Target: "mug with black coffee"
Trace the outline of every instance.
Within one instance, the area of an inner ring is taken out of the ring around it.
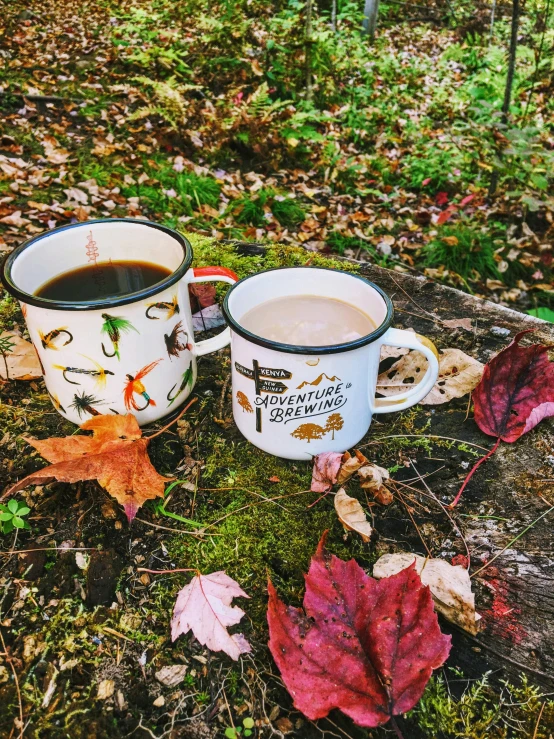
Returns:
[[[192,250],[188,240],[176,231],[150,222],[132,219],[108,219],[74,224],[42,234],[17,248],[5,262],[1,278],[5,288],[20,301],[31,338],[40,360],[46,386],[56,410],[77,424],[98,413],[134,413],[141,425],[157,420],[173,412],[186,401],[196,383],[196,357],[218,350],[230,342],[229,328],[212,338],[197,342],[194,337],[188,290],[189,285],[196,282],[221,281],[233,284],[238,279],[234,273],[222,267],[192,268]]]

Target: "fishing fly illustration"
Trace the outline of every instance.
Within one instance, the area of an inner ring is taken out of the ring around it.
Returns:
[[[112,371],[105,369],[93,359],[84,355],[81,355],[95,366],[95,369],[85,369],[74,367],[60,365],[56,364],[52,365],[55,369],[61,370],[64,378],[69,383],[75,385],[80,385],[81,383],[71,379],[66,375],[69,373],[85,375],[94,377],[96,381],[96,385],[98,389],[105,389],[108,375],[115,375]]]
[[[172,405],[175,400],[185,389],[189,384],[192,391],[194,379],[193,372],[192,360],[184,373],[178,390],[173,396],[172,394],[177,386],[177,383],[171,388],[167,395],[168,407]]]
[[[83,414],[87,413],[90,415],[95,416],[100,415],[100,412],[93,406],[100,405],[104,402],[93,395],[82,392],[81,395],[75,394],[70,407],[77,411],[79,418],[81,418]]]
[[[62,406],[60,401],[57,395],[49,392],[50,391],[47,391],[56,410],[60,411],[64,413],[66,412],[64,407]]]
[[[167,321],[177,313],[180,313],[180,309],[178,302],[177,295],[174,295],[171,302],[165,302],[149,303],[145,315],[151,320],[159,320],[159,316],[151,315],[151,311],[157,310],[158,311],[167,312],[166,319]]]
[[[40,329],[38,332],[43,348],[54,350],[58,350],[62,347],[66,346],[73,341],[73,336],[67,329],[67,327],[61,327],[44,334]],[[65,342],[58,345],[54,343],[57,338],[63,334],[66,334],[68,338]]]
[[[182,321],[179,321],[174,327],[170,334],[164,334],[164,338],[167,351],[169,358],[173,357],[178,357],[180,352],[186,350],[184,349],[192,350],[192,344],[188,342],[188,335],[186,331],[182,329]],[[185,343],[181,343],[180,335],[184,336]]]
[[[124,403],[127,410],[132,410],[140,411],[145,410],[149,405],[156,406],[155,401],[149,396],[143,383],[142,379],[153,370],[162,359],[159,359],[145,366],[134,376],[127,374],[127,382],[124,389]],[[145,399],[146,403],[143,407],[139,406],[134,396],[136,394],[140,395]]]
[[[133,331],[139,333],[129,320],[122,317],[113,316],[107,313],[103,313],[101,317],[105,320],[100,331],[106,334],[112,343],[113,353],[108,353],[102,342],[102,350],[104,355],[109,358],[115,356],[120,360],[119,344],[121,339],[121,335]]]

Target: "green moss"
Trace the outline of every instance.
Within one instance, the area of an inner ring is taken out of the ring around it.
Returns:
[[[316,252],[307,252],[301,247],[286,246],[279,244],[264,244],[265,250],[264,255],[241,256],[237,251],[233,243],[222,243],[213,238],[194,233],[189,233],[181,229],[186,237],[190,240],[194,254],[194,265],[200,266],[217,264],[232,269],[240,278],[263,270],[279,267],[303,266],[307,264],[314,266],[331,267],[355,273],[359,271],[358,265],[337,259],[331,259]]]

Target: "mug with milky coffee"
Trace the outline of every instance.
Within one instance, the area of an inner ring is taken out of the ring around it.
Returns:
[[[197,377],[197,357],[218,350],[230,342],[229,328],[209,340],[195,341],[188,289],[190,284],[207,281],[222,281],[233,284],[238,279],[234,273],[223,267],[192,268],[193,253],[188,240],[176,231],[147,221],[115,218],[73,224],[44,233],[18,247],[6,260],[2,273],[2,281],[7,291],[19,299],[31,339],[40,361],[47,390],[56,409],[73,423],[81,423],[93,415],[133,413],[141,426],[173,413],[184,403],[192,391]]]
[[[231,329],[233,412],[238,427],[245,437],[259,448],[277,456],[303,460],[325,451],[343,451],[356,445],[367,432],[374,414],[402,410],[416,404],[429,393],[437,378],[439,369],[436,351],[431,343],[410,332],[392,328],[393,310],[390,298],[376,285],[361,277],[341,271],[314,267],[274,269],[244,278],[229,289],[222,310]],[[413,349],[422,353],[428,360],[427,372],[419,383],[392,397],[377,399],[375,395],[381,349],[383,345]]]

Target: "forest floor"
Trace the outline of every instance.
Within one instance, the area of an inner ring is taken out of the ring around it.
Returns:
[[[381,29],[373,65],[374,85],[361,118],[374,128],[368,154],[367,136],[336,102],[315,115],[294,104],[276,108],[262,70],[268,62],[255,52],[219,58],[213,39],[230,35],[201,12],[193,24],[183,9],[159,0],[70,4],[32,0],[3,8],[0,167],[0,255],[40,232],[74,221],[117,216],[148,217],[191,234],[199,265],[220,260],[243,274],[271,266],[304,263],[309,256],[295,244],[316,252],[341,254],[428,276],[522,310],[550,309],[553,215],[547,164],[553,145],[549,127],[526,138],[528,169],[521,164],[524,148],[504,156],[497,194],[488,195],[495,154],[509,141],[489,125],[486,131],[498,150],[483,145],[483,120],[468,119],[465,112],[482,98],[501,100],[503,76],[493,74],[504,52],[469,42],[453,30],[420,24]],[[98,486],[89,483],[32,488],[25,493],[32,530],[4,537],[0,565],[0,623],[10,659],[0,659],[0,737],[18,737],[20,709],[28,735],[39,738],[145,736],[197,739],[239,736],[245,718],[255,719],[255,737],[387,737],[388,729],[360,730],[342,718],[309,723],[293,707],[267,651],[265,618],[267,570],[288,602],[300,603],[304,572],[322,531],[329,528],[331,551],[370,567],[378,552],[345,535],[328,501],[308,510],[311,468],[253,453],[232,424],[226,384],[230,361],[226,352],[202,362],[195,391],[201,399],[176,429],[151,444],[156,469],[183,481],[163,512],[149,503],[129,529],[122,511]],[[467,680],[454,664],[432,680],[422,704],[402,724],[408,738],[548,737],[546,722],[535,730],[543,699],[528,685],[489,690],[486,678]],[[188,576],[153,576],[136,568],[200,567],[203,572],[225,569],[249,593],[247,634],[254,652],[237,663],[202,648],[191,636],[170,643],[168,623],[177,592]],[[75,430],[54,411],[41,381],[0,385],[0,490],[40,464],[20,436],[62,436]],[[431,416],[408,411],[386,428],[396,439],[379,447],[379,462],[392,469],[410,456],[424,467],[446,450],[459,476],[476,455],[462,442],[443,446],[422,437]],[[547,83],[538,77],[527,112],[533,57],[524,50],[515,95],[519,120],[549,120],[553,110]],[[267,258],[233,258],[231,250],[214,245],[213,239],[267,240],[272,246]],[[16,302],[5,294],[0,301],[0,330],[24,330],[24,321]],[[183,666],[180,683],[164,683],[155,676],[167,665]],[[406,516],[393,507],[389,536],[405,536]],[[253,25],[232,30],[245,47],[260,36]],[[443,529],[430,532],[456,556],[460,544]],[[455,405],[461,425],[468,401]]]
[[[317,20],[313,42],[313,105],[305,100],[301,13],[284,8],[274,20],[263,4],[223,6],[215,16],[199,2],[188,9],[160,0],[84,3],[75,11],[64,3],[30,0],[7,7],[3,20],[2,139],[0,143],[0,251],[42,231],[72,220],[114,216],[146,217],[214,237],[301,244],[309,249],[343,254],[399,270],[412,270],[522,310],[539,310],[548,320],[552,294],[554,119],[550,52],[554,33],[541,11],[522,17],[510,118],[501,120],[509,25],[505,9],[500,6],[494,36],[489,38],[488,18],[470,10],[456,30],[440,25],[386,20],[392,11],[385,7],[376,46],[370,51],[345,10],[340,17],[335,41],[323,16]]]

